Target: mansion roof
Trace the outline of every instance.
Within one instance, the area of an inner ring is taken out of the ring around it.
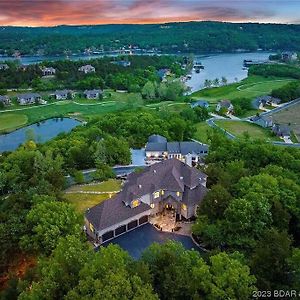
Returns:
[[[134,200],[138,199],[147,194],[152,194],[157,191],[163,190],[182,193],[182,203],[188,205],[194,205],[200,202],[208,191],[203,183],[206,182],[206,175],[197,169],[190,167],[184,163],[176,159],[169,159],[145,168],[142,172],[130,174],[121,192],[109,200],[104,201],[100,204],[93,207],[86,212],[86,217],[93,225],[97,230],[101,230],[116,224],[151,209],[149,205],[142,202],[136,208],[131,208],[130,203]]]

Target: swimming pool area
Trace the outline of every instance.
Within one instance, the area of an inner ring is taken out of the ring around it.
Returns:
[[[173,233],[163,232],[159,231],[150,224],[148,223],[144,225],[122,235],[106,243],[102,244],[102,246],[107,246],[110,244],[115,244],[119,245],[122,249],[126,250],[134,259],[139,259],[144,250],[148,247],[155,242],[162,244],[170,240],[181,242],[185,248],[189,250],[193,249],[198,251],[203,252],[194,242],[191,237],[177,234]]]

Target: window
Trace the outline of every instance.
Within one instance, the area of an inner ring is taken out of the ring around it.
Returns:
[[[165,193],[165,191],[163,190],[161,190],[161,195],[164,195]]]
[[[91,222],[90,224],[89,222],[89,228],[91,232],[94,232],[94,227]]]
[[[158,198],[160,196],[160,192],[158,191],[154,192],[153,195],[154,199]]]
[[[132,202],[132,206],[131,204],[132,208],[138,207],[136,206],[139,206],[140,202],[139,200],[138,200],[133,200]]]
[[[184,204],[182,204],[182,208],[185,212],[187,210],[187,206]]]
[[[152,209],[156,206],[155,205],[154,203],[151,203],[150,206]]]
[[[180,192],[176,192],[176,194],[178,197],[182,194]]]

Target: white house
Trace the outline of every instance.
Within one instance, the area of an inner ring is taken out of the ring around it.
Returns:
[[[94,73],[95,72],[95,68],[93,66],[89,65],[86,65],[82,66],[77,70],[86,74],[90,73]]]

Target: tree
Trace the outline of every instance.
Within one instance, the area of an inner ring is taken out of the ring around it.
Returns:
[[[43,300],[62,299],[73,288],[79,283],[79,274],[84,265],[90,261],[93,256],[93,252],[87,244],[75,236],[70,235],[66,237],[60,238],[57,245],[49,259],[40,259],[37,268],[36,281],[29,283],[29,286],[23,291],[19,297],[20,300],[30,300],[39,299]]]
[[[141,93],[142,93],[143,98],[150,100],[156,99],[155,98],[156,94],[155,92],[155,88],[154,84],[150,81],[148,81],[144,86],[142,89]]]
[[[239,247],[243,249],[251,248],[256,245],[256,240],[260,237],[263,231],[271,222],[271,214],[270,209],[271,207],[267,199],[260,194],[252,192],[248,194],[245,198],[233,199],[224,213],[225,219],[224,227],[227,243],[232,246]]]
[[[68,300],[91,299],[142,299],[157,300],[158,298],[152,289],[151,285],[143,281],[141,277],[135,272],[137,269],[133,267],[134,263],[127,252],[123,251],[118,246],[110,245],[107,247],[101,247],[85,265],[80,272],[80,279],[78,285],[68,293],[65,299]]]
[[[227,85],[228,82],[227,78],[223,76],[221,79],[222,85]]]
[[[41,253],[48,254],[55,248],[60,237],[65,236],[69,234],[80,235],[81,231],[80,226],[81,222],[81,218],[74,210],[73,206],[67,203],[54,201],[38,203],[31,209],[26,217],[26,224],[30,232],[21,239],[21,247],[28,251],[37,251]]]
[[[252,275],[250,275],[250,268],[242,263],[234,257],[238,255],[237,254],[230,256],[223,252],[213,256],[209,258],[211,263],[210,272],[212,275],[212,280],[213,284],[211,292],[208,298],[211,299],[249,299],[255,289],[254,285],[256,281],[255,277]]]
[[[220,80],[217,78],[213,80],[213,85],[217,87],[220,85]]]
[[[204,83],[204,87],[206,88],[210,88],[212,85],[212,81],[208,79],[205,79]]]
[[[103,181],[107,180],[110,178],[115,178],[115,174],[110,166],[107,165],[102,163],[97,163],[96,167],[97,167],[96,171],[92,173],[92,177],[94,180]]]
[[[291,240],[286,232],[279,232],[274,227],[265,231],[255,248],[251,260],[251,268],[253,272],[257,278],[257,285],[259,288],[270,289],[270,290],[284,288],[288,280],[288,267],[287,260],[291,253],[290,247],[291,245]]]
[[[228,191],[221,185],[217,184],[212,187],[207,194],[203,200],[200,207],[199,212],[201,214],[203,214],[207,215],[209,219],[213,221],[217,219],[221,219],[232,198],[232,197]]]

